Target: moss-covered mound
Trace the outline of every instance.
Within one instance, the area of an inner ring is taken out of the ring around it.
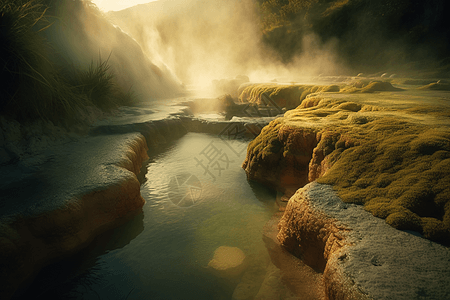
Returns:
[[[395,87],[389,81],[371,80],[367,79],[358,80],[353,82],[348,85],[344,86],[341,90],[341,92],[346,93],[357,93],[355,92],[368,93],[388,91],[400,91],[403,89]]]
[[[360,126],[360,132],[349,132],[353,137],[359,141],[360,145],[342,151],[335,146],[335,150],[330,154],[338,158],[326,174],[317,181],[321,183],[333,184],[338,191],[341,198],[345,201],[364,205],[367,210],[378,217],[385,218],[387,223],[399,229],[419,231],[427,238],[447,244],[450,242],[450,175],[450,132],[414,125],[386,117],[381,118]]]
[[[450,121],[437,111],[448,111],[450,107],[433,105],[436,111],[428,110],[421,113],[420,107],[432,99],[403,97],[393,94],[373,94],[370,98],[362,94],[354,94],[343,97],[327,98],[314,97],[308,98],[296,109],[287,112],[284,117],[272,121],[248,147],[247,157],[243,165],[250,179],[265,182],[288,194],[308,182],[316,180],[321,183],[332,184],[343,201],[362,205],[375,216],[386,219],[387,223],[398,229],[418,231],[426,238],[448,245],[450,244]],[[376,98],[382,106],[372,105]],[[396,109],[400,105],[406,105],[405,109]],[[386,96],[389,101],[382,101]]]
[[[270,105],[276,105],[281,108],[291,109],[297,107],[309,94],[321,92],[339,92],[340,88],[336,85],[323,86],[315,85],[293,85],[269,84],[263,83],[265,84],[259,84],[247,85],[240,94],[239,99],[240,102],[246,102],[255,103],[261,106]],[[262,95],[269,96],[266,98]]]
[[[431,83],[427,85],[421,87],[418,89],[425,90],[439,90],[450,91],[450,84],[446,83],[436,82],[435,83]]]

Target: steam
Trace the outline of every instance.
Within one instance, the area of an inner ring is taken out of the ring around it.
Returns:
[[[297,76],[306,77],[322,75],[340,75],[348,72],[348,70],[343,62],[339,62],[339,58],[336,53],[336,49],[339,42],[337,39],[332,39],[325,43],[322,43],[319,37],[315,33],[311,33],[304,36],[302,40],[302,46],[299,52],[300,54],[296,55],[290,65],[290,74],[294,74]]]
[[[56,48],[59,55],[53,58],[60,65],[68,65],[73,64],[76,68],[87,69],[91,63],[107,60],[118,84],[123,91],[132,90],[138,99],[145,100],[175,96],[174,95],[182,90],[179,81],[167,69],[157,67],[142,50],[141,46],[135,40],[125,33],[117,26],[112,25],[93,4],[88,1],[59,1],[54,13],[58,18],[55,24],[46,31],[48,38]]]
[[[214,80],[225,78],[234,78],[239,75],[248,75],[251,81],[268,81],[278,77],[284,77],[293,80],[342,70],[342,66],[336,63],[336,57],[333,53],[333,48],[337,42],[332,41],[323,46],[317,37],[312,34],[304,37],[303,45],[296,57],[289,63],[283,63],[280,56],[273,50],[263,44],[259,8],[255,0],[161,0],[119,12],[109,12],[110,19],[137,40],[142,46],[147,55],[161,68],[170,69],[184,84],[202,86],[209,85]]]

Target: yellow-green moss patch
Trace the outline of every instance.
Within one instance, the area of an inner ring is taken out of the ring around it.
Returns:
[[[339,92],[340,88],[336,85],[323,86],[315,85],[293,85],[265,84],[256,84],[252,85],[249,85],[245,87],[239,97],[239,101],[246,102],[255,103],[259,105],[266,105],[266,100],[262,98],[263,94],[267,96],[280,107],[293,108],[301,104],[302,100],[312,93],[325,92]]]
[[[361,141],[362,145],[353,147],[341,153],[339,158],[333,166],[318,182],[322,183],[333,184],[343,201],[361,204],[365,204],[366,209],[378,217],[385,218],[387,223],[397,228],[422,232],[428,238],[447,244],[450,240],[450,208],[447,204],[450,199],[450,134],[446,132],[401,122],[386,118],[382,118],[364,125],[360,129],[350,133],[357,139]],[[443,222],[441,226],[424,227],[423,217]]]
[[[450,84],[446,83],[440,83],[434,82],[436,83],[431,83],[427,85],[420,87],[417,89],[426,90],[437,90],[450,91]]]
[[[414,98],[408,98],[408,94],[401,93],[405,96],[390,96],[391,102],[383,99],[383,94],[371,95],[331,96],[327,98],[320,95],[306,98],[297,108],[286,112],[284,117],[274,121],[249,145],[247,157],[253,156],[261,159],[261,164],[286,165],[292,162],[292,157],[308,157],[301,154],[312,150],[311,162],[305,167],[310,181],[316,180],[320,183],[331,184],[344,202],[360,204],[375,216],[385,219],[387,223],[396,228],[421,232],[424,237],[450,246],[450,124],[441,121],[437,123],[434,119],[443,120],[439,112],[448,110],[449,105],[442,104],[441,109],[436,109],[433,101],[423,102]],[[286,131],[302,140],[302,144],[290,143],[281,133]],[[315,136],[315,145],[306,143],[305,135]],[[283,185],[283,170],[277,169],[279,184]]]

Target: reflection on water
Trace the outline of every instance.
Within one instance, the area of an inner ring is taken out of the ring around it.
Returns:
[[[216,248],[223,246],[240,247],[251,261],[261,260],[268,253],[261,238],[264,225],[271,217],[275,210],[274,194],[259,185],[249,185],[241,165],[245,157],[245,152],[233,151],[232,147],[243,147],[248,141],[223,141],[219,137],[194,133],[190,133],[163,150],[157,149],[149,152],[150,158],[141,189],[142,195],[147,201],[141,214],[128,223],[99,237],[88,249],[71,259],[46,268],[40,275],[24,299],[127,299],[230,299],[235,286],[223,279],[213,276],[207,266]]]

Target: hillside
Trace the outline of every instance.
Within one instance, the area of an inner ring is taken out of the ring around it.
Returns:
[[[176,78],[172,76],[168,70],[159,68],[147,58],[136,41],[105,19],[102,13],[89,1],[19,0],[21,1],[3,1],[0,5],[1,19],[0,52],[2,60],[0,91],[3,96],[0,105],[1,115],[24,122],[39,119],[49,120],[62,125],[67,125],[79,122],[88,105],[103,110],[108,110],[121,105],[130,105],[134,102],[174,96],[182,90]]]
[[[305,43],[305,38],[312,34],[318,37],[319,43],[326,44],[331,43],[339,58],[347,65],[362,72],[379,72],[381,67],[393,70],[401,68],[406,71],[436,68],[433,73],[448,77],[450,69],[449,53],[450,33],[450,24],[445,12],[450,10],[448,1],[398,0],[393,1],[389,0],[370,1],[356,0],[258,0],[261,10],[261,23],[265,43],[275,49],[281,56],[282,60],[286,62],[290,61],[301,51]]]
[[[227,75],[234,70],[234,75],[241,74],[251,75],[256,70],[267,73],[282,72],[286,69],[290,74],[327,75],[355,75],[362,72],[368,74],[389,72],[405,77],[450,77],[449,51],[450,25],[445,13],[450,7],[445,0],[429,1],[384,0],[376,1],[352,0],[250,0],[221,2],[198,0],[185,2],[160,0],[121,11],[108,13],[108,17],[145,46],[158,45],[158,56],[162,56],[183,81],[199,71],[210,72],[213,68],[219,75]],[[223,61],[227,62],[229,68],[223,67]]]

